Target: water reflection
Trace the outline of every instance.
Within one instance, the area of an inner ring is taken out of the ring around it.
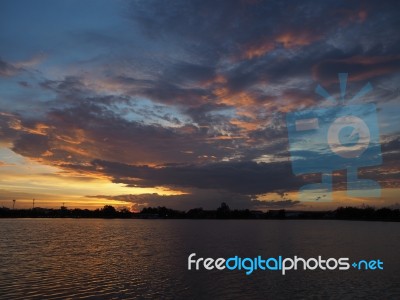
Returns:
[[[55,299],[76,298],[117,299],[121,298],[176,299],[198,298],[243,299],[312,299],[317,298],[348,299],[359,297],[382,299],[400,298],[400,263],[398,251],[400,244],[400,223],[328,221],[183,220],[110,220],[88,219],[1,219],[0,224],[0,299]],[[280,255],[310,257],[319,255],[336,257],[345,256],[357,259],[379,258],[385,262],[385,270],[379,273],[373,272],[339,271],[323,272],[319,271],[289,272],[285,277],[276,272],[254,272],[250,277],[239,271],[187,271],[187,257],[192,251],[203,257],[253,256],[257,255],[272,256]]]

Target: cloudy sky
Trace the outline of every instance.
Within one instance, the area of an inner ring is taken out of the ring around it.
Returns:
[[[153,1],[27,1],[0,1],[0,205],[11,207],[14,198],[18,207],[30,207],[34,197],[38,207],[58,207],[64,202],[67,207],[98,207],[108,204],[137,210],[144,206],[161,205],[181,210],[196,207],[215,208],[223,201],[235,208],[268,209],[323,209],[346,205],[390,206],[399,203],[400,153],[400,3],[396,1]],[[359,169],[360,177],[376,180],[383,189],[380,197],[355,197],[346,195],[346,171],[334,171],[332,202],[315,195],[300,199],[298,191],[302,185],[321,181],[321,174],[295,175],[292,170],[286,115],[295,111],[325,107],[327,100],[314,92],[319,83],[334,98],[341,98],[337,73],[348,73],[347,95],[350,100],[368,81],[374,89],[357,100],[357,104],[376,103],[383,164]]]

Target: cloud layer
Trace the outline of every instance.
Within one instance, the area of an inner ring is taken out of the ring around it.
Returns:
[[[363,98],[360,103],[374,102],[378,104],[384,164],[372,170],[362,170],[360,174],[378,180],[384,188],[398,188],[399,152],[398,116],[393,112],[399,108],[398,81],[400,77],[399,2],[304,1],[300,4],[290,1],[145,1],[106,4],[93,13],[89,4],[71,21],[68,16],[70,8],[64,8],[50,30],[50,14],[57,14],[56,10],[42,8],[42,21],[33,26],[30,34],[42,42],[42,50],[28,40],[28,34],[2,30],[0,35],[7,43],[0,46],[0,76],[2,80],[0,96],[0,133],[2,145],[25,157],[45,165],[54,166],[66,174],[106,178],[112,182],[132,187],[162,187],[185,191],[186,195],[166,196],[150,196],[110,195],[91,195],[105,199],[121,199],[141,205],[147,203],[187,207],[192,203],[199,206],[230,199],[239,207],[289,207],[300,205],[297,201],[277,199],[273,202],[260,203],[263,194],[295,192],[300,186],[319,179],[320,174],[298,177],[294,176],[291,169],[285,118],[286,112],[325,105],[324,99],[314,93],[317,84],[323,85],[332,96],[339,98],[338,72],[349,72],[348,98],[353,97],[365,83],[372,82],[375,90]],[[10,3],[0,15],[6,24],[24,23],[21,13]],[[337,187],[344,189],[345,177],[337,175]],[[8,162],[1,158],[0,170]]]

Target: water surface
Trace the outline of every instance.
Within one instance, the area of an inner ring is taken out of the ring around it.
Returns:
[[[339,221],[324,221],[226,220],[114,220],[92,219],[0,219],[0,299],[136,299],[332,299],[400,299],[400,223]],[[289,272],[283,277],[279,272],[257,271],[247,277],[243,271],[187,271],[187,256],[193,252],[202,257],[257,256],[281,256],[324,257],[349,257],[355,259],[380,259],[384,261],[384,271],[305,271]]]

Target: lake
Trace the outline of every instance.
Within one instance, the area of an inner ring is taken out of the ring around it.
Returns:
[[[0,299],[7,299],[223,299],[400,299],[400,223],[316,220],[144,220],[62,219],[0,219]],[[284,276],[278,271],[265,271],[257,270],[247,277],[244,271],[212,270],[189,271],[187,267],[188,255],[195,252],[198,257],[226,258],[231,256],[254,257],[260,255],[267,257],[285,256],[290,257],[297,255],[305,258],[322,256],[326,258],[348,257],[352,259],[381,259],[384,263],[384,270],[359,270],[335,271],[308,270],[289,271]]]

